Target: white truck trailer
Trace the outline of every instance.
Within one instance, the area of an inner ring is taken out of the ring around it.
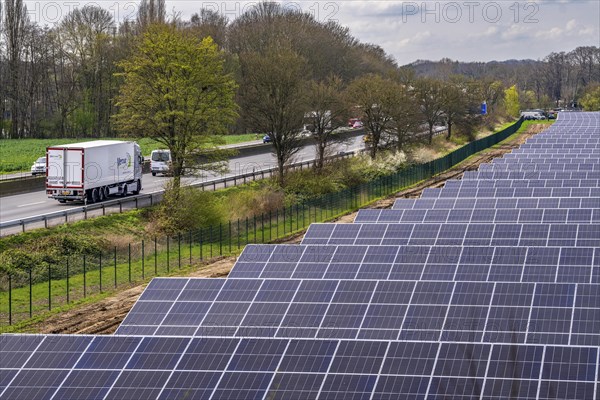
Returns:
[[[143,159],[139,145],[134,142],[107,140],[93,141],[48,147],[46,153],[46,192],[49,198],[55,199],[62,203],[69,201],[82,201],[86,203],[94,203],[105,199],[113,195],[125,196],[130,193],[137,194],[142,190],[142,167]]]

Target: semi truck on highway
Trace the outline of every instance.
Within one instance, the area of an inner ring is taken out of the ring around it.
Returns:
[[[140,147],[137,143],[111,140],[98,140],[94,141],[47,147],[46,155],[46,192],[49,198],[55,199],[62,203],[69,201],[81,201],[87,204],[102,201],[111,196],[125,196],[131,193],[138,194],[142,189],[142,167],[143,159]]]

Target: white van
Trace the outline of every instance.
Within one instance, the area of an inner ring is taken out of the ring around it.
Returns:
[[[171,169],[171,155],[169,150],[153,150],[151,153],[151,172],[154,177],[157,173],[168,174]]]

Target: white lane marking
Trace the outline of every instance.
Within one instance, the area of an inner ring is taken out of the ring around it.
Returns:
[[[31,206],[45,203],[45,201],[40,201],[42,202],[31,203],[17,206],[17,208],[19,208]]]

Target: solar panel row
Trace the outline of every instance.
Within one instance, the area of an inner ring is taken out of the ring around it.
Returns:
[[[407,209],[424,210],[430,209],[434,210],[471,209],[539,209],[547,208],[552,209],[596,209],[600,208],[600,198],[588,197],[574,197],[570,198],[550,197],[532,198],[527,197],[523,198],[439,198],[397,199],[394,204],[393,210],[403,210]]]
[[[600,285],[574,284],[452,281],[452,273],[446,277],[451,281],[407,280],[361,280],[358,267],[346,266],[338,273],[347,275],[348,279],[224,279],[220,280],[200,279],[154,280],[116,332],[120,335],[196,336],[205,337],[260,337],[389,340],[423,340],[461,342],[490,342],[600,346]],[[441,265],[440,274],[447,273],[448,269]],[[237,266],[240,271],[247,272],[246,266]],[[263,275],[264,271],[254,270],[256,275]]]
[[[484,222],[476,223],[412,223],[406,222],[394,224],[377,223],[371,224],[365,223],[348,225],[342,224],[334,224],[312,225],[303,240],[302,244],[341,245],[379,245],[413,246],[424,245],[471,246],[555,246],[600,247],[600,224],[555,224],[537,223],[531,224],[509,223],[488,223]]]
[[[21,336],[4,336],[0,342],[0,352],[3,360],[0,399],[121,399],[125,400],[170,399],[407,399],[448,397],[455,398],[514,398],[525,399],[552,398],[593,399],[597,392],[600,348],[596,347],[471,343],[443,343],[427,341],[315,340],[167,337],[71,336],[46,336],[25,338]]]
[[[533,224],[537,223],[588,224],[600,224],[600,209],[588,208],[541,208],[537,209],[509,208],[496,209],[492,208],[458,208],[454,209],[435,208],[431,209],[406,209],[391,210],[369,209],[359,210],[354,223],[398,223],[403,222],[424,223],[432,222],[463,223],[480,223],[484,222]]]

